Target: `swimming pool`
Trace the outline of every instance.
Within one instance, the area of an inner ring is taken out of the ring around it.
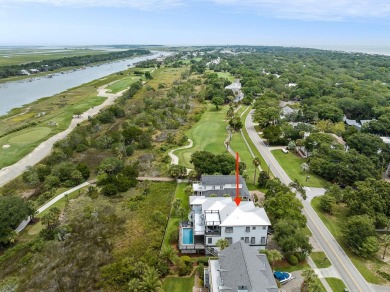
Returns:
[[[193,229],[191,228],[182,228],[182,244],[192,244],[194,243],[193,234]]]

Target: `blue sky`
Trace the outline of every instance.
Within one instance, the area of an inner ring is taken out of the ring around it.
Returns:
[[[232,0],[0,0],[0,45],[83,45],[106,44],[155,44],[172,45],[237,44],[260,45],[311,46],[390,46],[390,1],[385,0]]]

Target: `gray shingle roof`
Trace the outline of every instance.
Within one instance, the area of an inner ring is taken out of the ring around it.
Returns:
[[[278,288],[268,261],[264,254],[259,254],[257,250],[244,243],[243,241],[240,241],[219,252],[219,257],[220,275],[221,283],[218,284],[225,287],[226,291],[232,291],[237,292],[240,287],[246,287],[249,292],[277,292]]]
[[[236,175],[202,175],[201,180],[203,186],[220,186],[228,184],[236,184]],[[232,197],[236,196],[236,188],[229,188],[231,189],[217,190],[206,190],[202,191],[202,195],[207,196],[214,194],[218,196],[222,196],[228,193]],[[241,185],[242,183],[242,187],[240,190],[240,197],[250,198],[250,194],[245,181],[240,174],[239,179]]]

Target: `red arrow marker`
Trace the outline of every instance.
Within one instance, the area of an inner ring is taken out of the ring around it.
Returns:
[[[239,155],[237,151],[236,154],[236,196],[234,200],[235,202],[238,207],[241,201],[239,190]]]
[[[240,202],[241,202],[241,198],[240,197],[236,197],[234,200],[237,206],[239,206]]]

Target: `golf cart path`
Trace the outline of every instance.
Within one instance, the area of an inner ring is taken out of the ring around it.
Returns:
[[[50,154],[51,151],[55,142],[59,140],[64,139],[78,124],[84,121],[88,120],[88,117],[98,114],[100,110],[104,108],[113,104],[116,99],[124,93],[127,89],[121,91],[115,94],[111,93],[107,93],[107,87],[111,84],[107,84],[97,88],[98,96],[105,97],[107,98],[103,103],[97,106],[91,108],[79,116],[74,116],[69,126],[66,130],[55,135],[51,137],[47,140],[38,145],[34,150],[14,164],[3,168],[0,171],[0,187],[22,174],[28,166],[32,166],[39,162],[45,157]]]

